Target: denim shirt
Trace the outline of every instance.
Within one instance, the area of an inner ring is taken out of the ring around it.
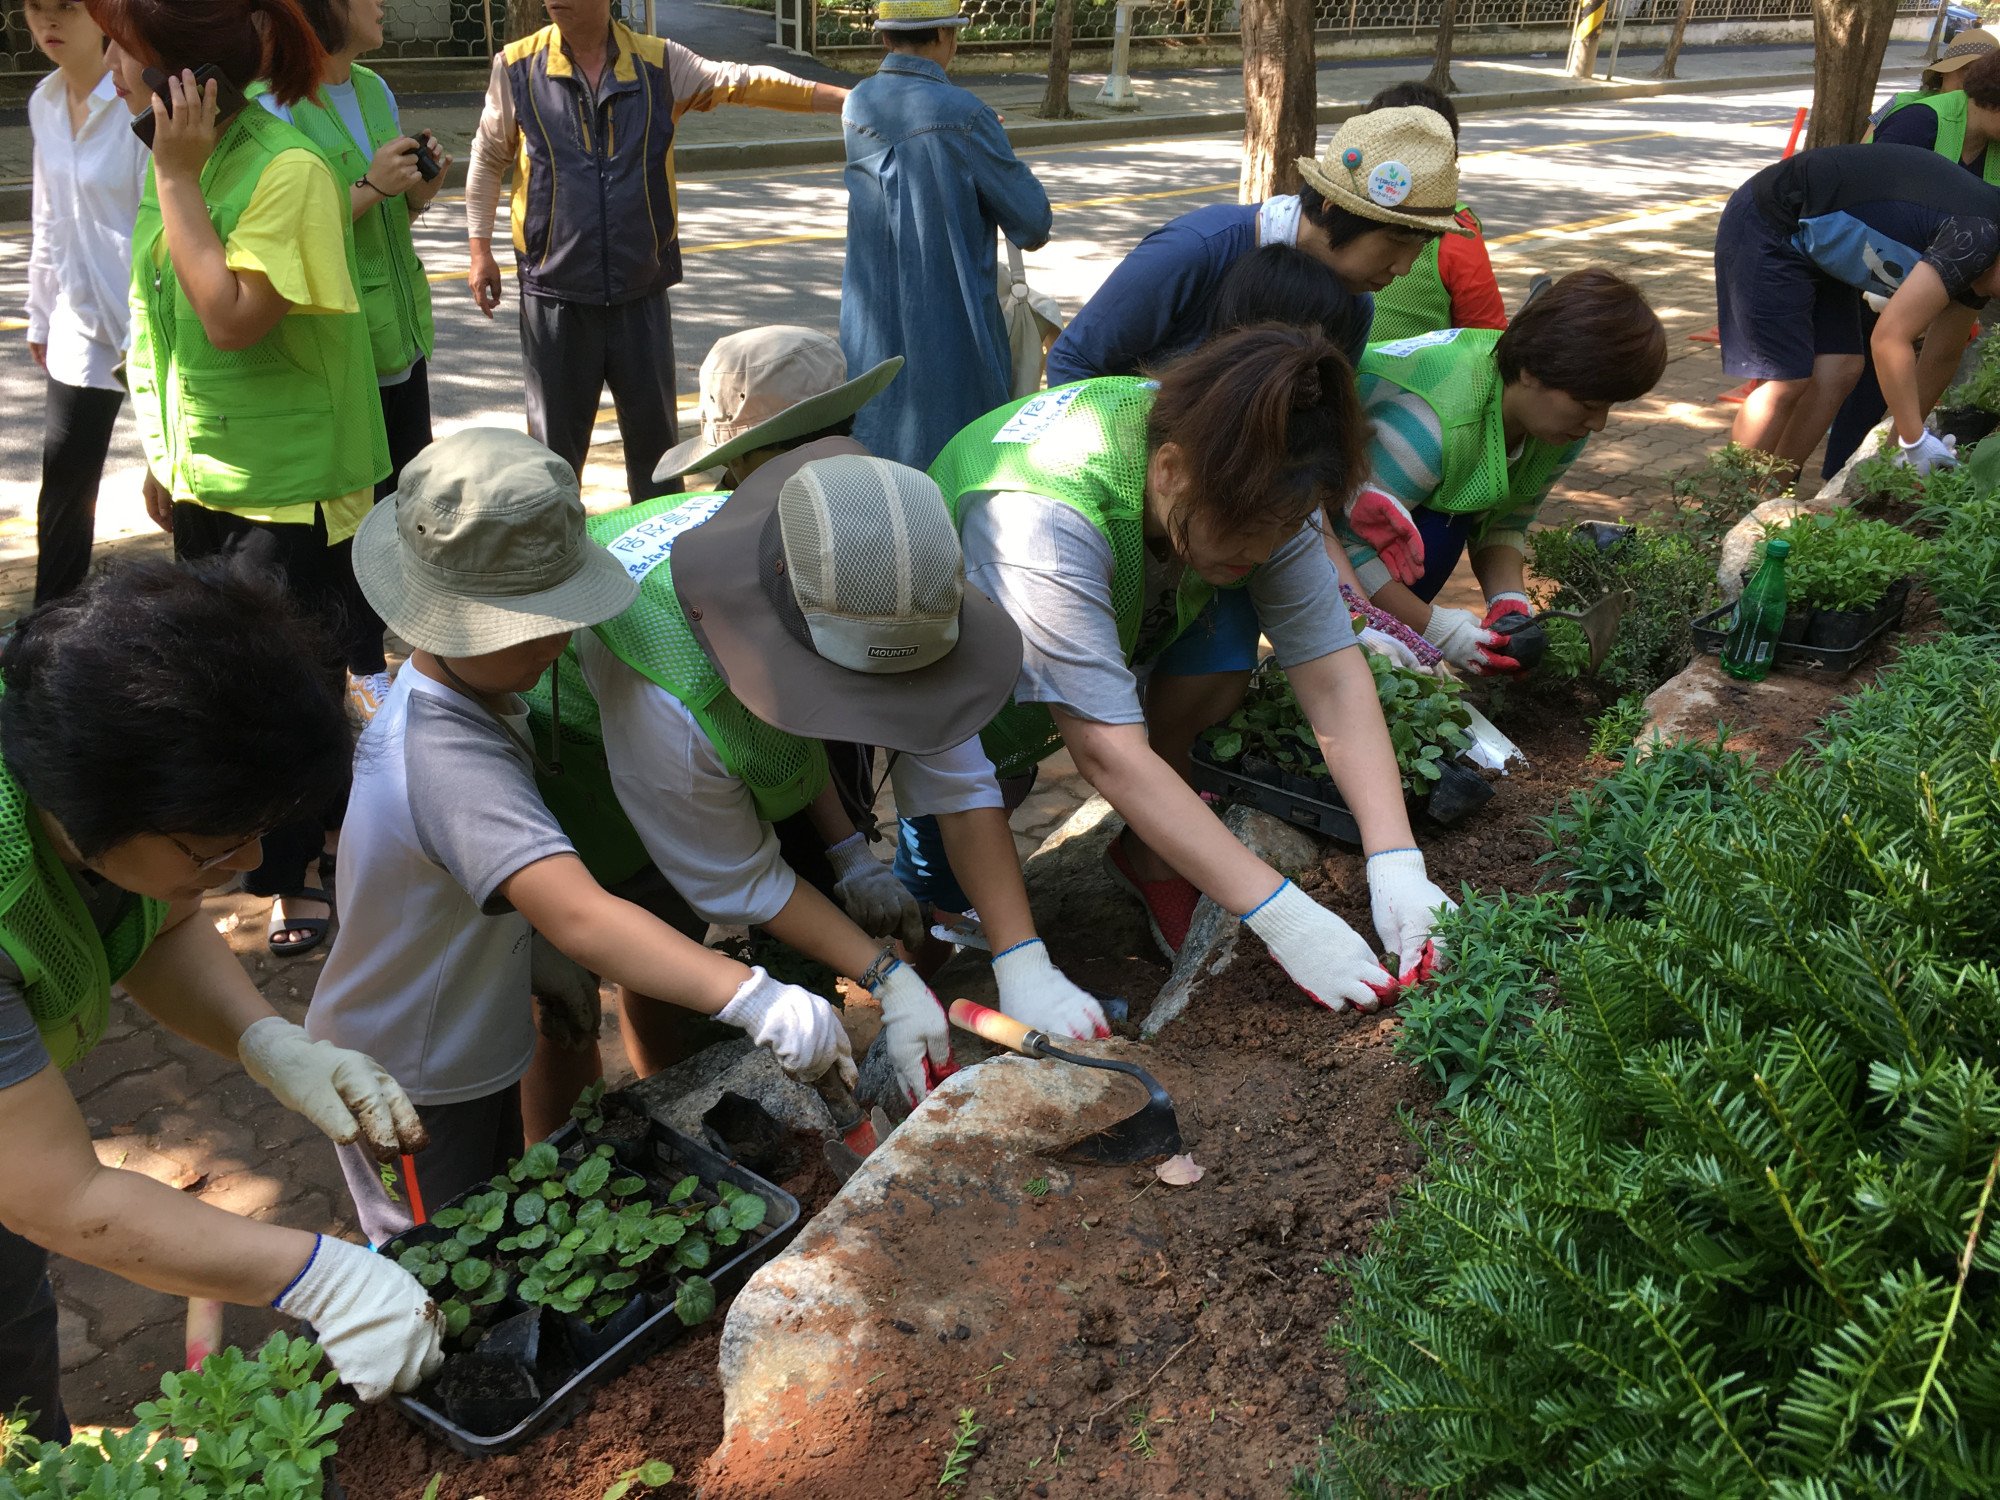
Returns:
[[[887,389],[857,413],[853,436],[874,454],[924,470],[957,431],[1010,399],[1011,360],[997,293],[996,226],[1024,249],[1039,248],[1049,237],[1052,219],[1048,196],[1031,171],[1014,154],[995,113],[974,95],[949,83],[943,68],[927,59],[891,52],[874,75],[853,88],[843,108],[849,210],[839,333],[851,376],[899,354],[907,363]]]

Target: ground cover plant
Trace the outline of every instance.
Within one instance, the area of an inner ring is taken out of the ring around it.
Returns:
[[[1794,476],[1790,463],[1760,450],[1746,448],[1732,441],[1709,455],[1705,465],[1676,480],[1672,488],[1678,532],[1702,549],[1713,551],[1738,520],[1763,501],[1789,494]]]
[[[1556,993],[1452,1122],[1431,1129],[1427,1169],[1350,1275],[1354,1301],[1332,1337],[1365,1389],[1364,1416],[1337,1429],[1302,1495],[1435,1495],[1963,1496],[2000,1494],[2000,1250],[1992,1196],[2000,1165],[2000,991],[1990,917],[2000,896],[2000,665],[1988,643],[1949,639],[1923,647],[1831,721],[1818,756],[1798,756],[1727,809],[1669,817],[1644,839],[1646,877],[1590,846],[1636,842],[1628,805],[1606,796],[1594,824],[1573,817],[1560,863],[1579,873],[1588,914],[1568,940],[1510,950],[1533,971],[1507,980],[1532,1003],[1537,982]]]
[[[1399,667],[1384,656],[1366,652],[1407,795],[1423,796],[1441,778],[1443,765],[1470,746],[1470,716],[1463,703],[1459,683]],[[1203,732],[1216,763],[1233,764],[1247,757],[1267,761],[1288,774],[1328,781],[1330,774],[1313,731],[1285,674],[1272,657],[1255,671],[1242,704],[1226,721]]]
[[[1789,521],[1766,528],[1766,540],[1780,536],[1792,545],[1785,567],[1788,606],[1835,611],[1865,611],[1876,605],[1894,584],[1924,570],[1932,549],[1929,542],[1887,521],[1867,518],[1848,507],[1829,513],[1803,513]],[[1750,567],[1753,574],[1764,558],[1761,542]]]
[[[1529,534],[1529,556],[1532,572],[1546,584],[1539,602],[1542,608],[1581,610],[1614,590],[1632,588],[1636,599],[1596,677],[1611,697],[1648,693],[1686,666],[1693,653],[1690,622],[1704,607],[1713,589],[1714,563],[1688,535],[1638,524],[1626,530],[1585,526],[1546,529]],[[1542,670],[1557,678],[1581,676],[1587,667],[1588,651],[1580,629],[1572,622],[1551,619],[1545,626],[1551,645]]]
[[[230,1346],[208,1356],[199,1370],[161,1376],[161,1400],[140,1403],[130,1432],[103,1429],[98,1440],[80,1439],[69,1445],[9,1441],[0,1464],[0,1500],[298,1500],[317,1500],[324,1492],[324,1464],[336,1451],[335,1435],[353,1408],[325,1400],[337,1377],[319,1373],[322,1352],[314,1342],[276,1332],[253,1358]]]

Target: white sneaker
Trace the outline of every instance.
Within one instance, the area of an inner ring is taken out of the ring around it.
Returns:
[[[346,701],[350,713],[365,727],[380,710],[390,689],[391,677],[387,670],[359,677],[350,671],[347,675]]]

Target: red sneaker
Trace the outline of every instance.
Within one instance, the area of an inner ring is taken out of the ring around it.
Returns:
[[[1122,836],[1113,840],[1107,848],[1105,866],[1107,873],[1116,884],[1140,901],[1146,910],[1152,936],[1168,958],[1175,958],[1184,943],[1201,893],[1191,882],[1177,875],[1162,880],[1146,881],[1136,877],[1122,851]]]

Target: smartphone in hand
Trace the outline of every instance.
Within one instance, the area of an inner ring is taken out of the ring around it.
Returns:
[[[195,88],[199,91],[211,80],[219,80],[218,103],[224,115],[233,113],[230,104],[232,96],[240,97],[217,65],[204,63],[194,73]],[[171,115],[172,105],[167,75],[157,68],[145,68],[142,73],[142,80]],[[154,109],[150,105],[131,121],[132,130],[150,151],[153,145],[155,130]]]

